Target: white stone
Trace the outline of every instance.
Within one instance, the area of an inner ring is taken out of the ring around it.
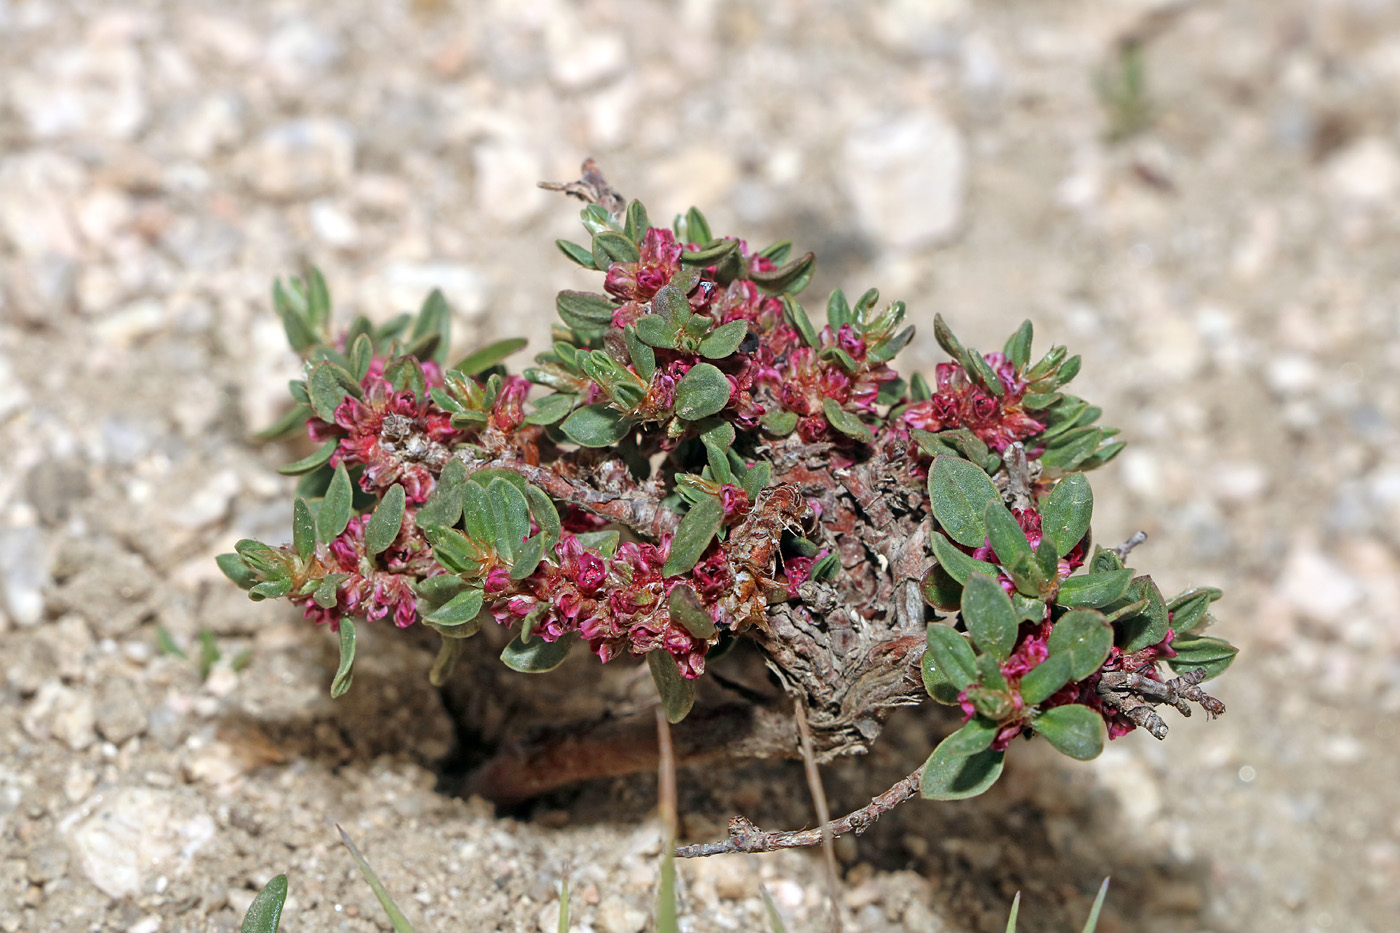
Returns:
[[[474,268],[448,263],[395,262],[389,265],[377,276],[364,284],[363,293],[366,305],[385,313],[417,310],[433,288],[441,289],[455,315],[469,319],[479,318],[486,310],[491,292],[487,279]]]
[[[862,120],[851,130],[844,147],[843,182],[865,232],[881,243],[894,249],[915,249],[946,241],[957,233],[962,221],[968,171],[966,144],[958,128],[943,116],[927,112],[892,118]]]
[[[36,152],[0,160],[0,238],[8,239],[21,256],[34,259],[53,254],[76,258],[79,252],[79,240],[71,207],[86,184],[86,175],[82,166],[67,157],[47,152]]]
[[[544,164],[538,150],[520,141],[511,139],[496,139],[481,143],[472,151],[475,171],[474,202],[477,210],[483,212],[490,221],[513,229],[528,223],[543,207],[546,195],[537,185],[544,177]]]
[[[271,198],[290,199],[313,197],[335,191],[348,183],[353,176],[356,150],[355,137],[350,127],[339,121],[321,118],[286,121],[267,130],[243,156],[242,168],[245,179],[260,193]]]
[[[1400,189],[1400,158],[1393,144],[1378,136],[1364,136],[1333,155],[1325,166],[1326,181],[1333,194],[1344,199],[1362,203],[1379,205],[1391,201]]]
[[[594,916],[594,925],[600,933],[641,933],[645,929],[649,919],[646,912],[615,896],[609,896],[600,903]]]
[[[1280,394],[1291,395],[1307,392],[1319,383],[1320,373],[1317,363],[1310,357],[1295,353],[1280,353],[1271,358],[1266,369],[1265,376],[1270,387]]]
[[[217,827],[200,800],[193,795],[171,790],[126,786],[100,796],[89,816],[85,807],[59,826],[77,856],[80,866],[92,883],[113,899],[141,894],[159,876],[184,873],[193,857],[213,838]]]
[[[312,228],[320,239],[329,245],[340,248],[351,248],[359,241],[359,227],[354,217],[339,204],[328,199],[320,199],[311,204],[308,213]]]
[[[1301,539],[1294,543],[1284,562],[1278,585],[1281,592],[1297,613],[1316,622],[1337,623],[1345,621],[1348,612],[1360,603],[1364,595],[1363,585],[1342,564],[1321,551],[1313,540]]]
[[[624,38],[616,32],[595,30],[577,31],[566,29],[561,18],[559,26],[550,28],[547,32],[550,74],[552,80],[564,90],[577,90],[600,84],[621,74],[628,67],[628,54]]]
[[[0,601],[12,619],[21,625],[34,625],[42,618],[44,606],[44,592],[51,583],[48,549],[43,530],[33,525],[18,525],[8,528],[0,528]]]
[[[95,740],[95,710],[91,695],[73,690],[55,681],[43,685],[21,714],[21,725],[30,736],[40,740],[52,738],[62,742],[74,751],[80,751],[90,746]]]

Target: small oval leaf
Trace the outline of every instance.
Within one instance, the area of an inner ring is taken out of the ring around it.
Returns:
[[[632,422],[604,401],[576,409],[563,421],[561,428],[569,439],[585,447],[593,448],[613,446],[623,440],[632,430]]]
[[[693,421],[718,413],[728,404],[731,392],[731,383],[718,368],[708,363],[701,363],[691,367],[676,386],[675,411],[679,417]]]
[[[988,505],[993,502],[1000,503],[1000,495],[992,481],[982,469],[967,460],[951,456],[937,456],[930,470],[928,484],[933,512],[940,526],[952,540],[967,547],[978,547],[984,544],[987,534],[984,518]]]
[[[402,484],[395,483],[386,492],[365,526],[365,548],[369,554],[376,555],[386,550],[392,545],[399,535],[405,510],[406,495]]]
[[[1103,750],[1103,721],[1100,715],[1087,706],[1072,704],[1048,709],[1032,721],[1033,729],[1058,750],[1070,757],[1079,760],[1090,760],[1098,756]]]
[[[1081,680],[1098,670],[1109,656],[1113,641],[1113,632],[1101,613],[1091,609],[1073,609],[1055,622],[1050,634],[1047,647],[1050,655],[1067,654],[1070,658],[1070,680]]]
[[[256,895],[245,914],[239,933],[277,933],[284,904],[288,890],[287,878],[285,874],[279,874],[269,881]]]
[[[713,540],[721,525],[723,518],[723,506],[718,497],[704,496],[694,504],[682,519],[671,544],[667,559],[663,568],[663,575],[668,577],[689,572],[695,565]]]
[[[1014,647],[1019,629],[1019,622],[1008,595],[992,577],[982,573],[973,573],[967,579],[961,597],[961,613],[965,626],[980,650],[992,656],[998,662],[1005,662]]]
[[[930,623],[927,627],[928,651],[941,674],[961,690],[978,680],[976,656],[965,637],[946,624]]]
[[[1057,555],[1064,558],[1087,533],[1091,521],[1093,505],[1093,494],[1087,477],[1081,473],[1071,473],[1059,481],[1040,507],[1042,519],[1042,533],[1054,542]]]
[[[945,747],[953,737],[949,736],[935,749],[926,762],[921,782],[921,794],[925,799],[946,800],[966,799],[980,795],[992,786],[1000,776],[1003,766],[1004,752],[986,750],[970,755],[960,755]]]
[[[670,653],[663,650],[647,653],[648,665],[661,698],[663,708],[668,722],[673,724],[682,721],[693,706],[696,696],[698,683],[696,679],[685,678],[681,673],[675,660]]]
[[[337,698],[344,694],[351,686],[356,643],[356,633],[355,624],[352,619],[346,617],[339,620],[339,640],[340,658],[338,668],[332,682],[330,693],[333,698]]]
[[[534,637],[526,644],[518,634],[505,648],[500,656],[503,663],[513,670],[524,673],[543,673],[555,669],[565,660],[577,636],[570,632],[553,642],[547,642],[539,637]]]

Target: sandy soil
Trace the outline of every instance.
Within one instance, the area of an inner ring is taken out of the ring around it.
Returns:
[[[325,269],[341,308],[388,317],[440,285],[456,308],[460,342],[521,334],[541,348],[557,289],[592,284],[550,245],[575,229],[573,207],[532,187],[538,179],[569,179],[588,153],[658,217],[699,203],[717,227],[759,241],[789,235],[823,262],[811,295],[876,286],[908,301],[921,333],[902,360],[926,369],[939,359],[929,324],[940,310],[974,346],[996,345],[1024,317],[1086,358],[1079,387],[1132,444],[1095,482],[1101,541],[1149,531],[1137,561],[1172,591],[1200,582],[1227,589],[1217,613],[1243,655],[1217,687],[1230,712],[1221,722],[1175,721],[1164,744],[1135,733],[1086,765],[1033,746],[1016,748],[1001,784],[976,802],[909,805],[839,853],[848,930],[1000,930],[1012,892],[1023,890],[1022,930],[1077,930],[1100,879],[1114,876],[1101,931],[1386,931],[1400,914],[1400,622],[1400,277],[1400,6],[1374,0],[1258,0],[1198,5],[1164,21],[1145,49],[1150,127],[1128,140],[1108,140],[1132,114],[1106,106],[1093,81],[1124,35],[1152,25],[1152,2],[690,2],[503,0],[368,3],[0,0],[0,846],[0,931],[232,931],[259,884],[285,870],[292,888],[284,929],[307,932],[387,930],[332,825],[354,834],[421,930],[553,930],[560,875],[572,870],[578,930],[645,930],[661,841],[651,777],[596,783],[511,815],[434,789],[451,732],[420,653],[392,631],[369,632],[351,694],[332,703],[333,645],[284,606],[253,605],[217,575],[212,558],[242,536],[287,538],[290,483],[274,471],[293,451],[249,440],[277,415],[295,364],[266,302],[270,279],[312,260]],[[811,852],[708,860],[682,866],[686,930],[760,930],[762,880],[797,930],[824,929],[822,864]],[[688,839],[717,838],[733,812],[776,827],[811,821],[800,768],[769,764],[681,775]],[[854,807],[912,768],[948,723],[919,710],[898,718],[871,756],[825,770],[834,809]],[[201,636],[220,654],[201,680]],[[159,652],[162,627],[190,658]]]

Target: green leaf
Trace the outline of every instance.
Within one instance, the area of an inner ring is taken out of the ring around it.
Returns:
[[[719,498],[714,496],[705,496],[695,503],[683,517],[672,541],[667,559],[663,568],[663,575],[668,577],[689,572],[708,548],[721,526],[723,519],[723,506]]]
[[[1031,727],[1059,751],[1076,760],[1090,760],[1098,756],[1103,750],[1103,721],[1101,716],[1089,707],[1077,704],[1070,704],[1046,710],[1033,720]]]
[[[344,532],[353,513],[353,491],[346,467],[343,462],[337,466],[316,518],[318,539],[323,542],[329,543]]]
[[[1016,929],[1018,917],[1021,892],[1017,891],[1014,896],[1012,905],[1005,930],[1005,933],[1016,933]]]
[[[797,427],[798,415],[794,412],[774,408],[767,412],[760,420],[761,425],[768,433],[778,436],[787,436]]]
[[[565,290],[558,293],[556,300],[556,309],[559,316],[566,326],[584,335],[601,333],[610,326],[616,306],[612,299],[604,295],[579,291]]]
[[[629,357],[633,367],[642,381],[649,382],[652,378],[656,369],[656,363],[655,354],[652,348],[640,339],[635,325],[629,325],[624,330],[624,337]]]
[[[673,656],[668,651],[658,650],[647,653],[647,662],[661,699],[667,721],[673,724],[682,721],[692,708],[697,694],[698,680],[683,677]]]
[[[928,651],[939,671],[960,690],[976,682],[978,675],[975,654],[964,636],[944,623],[930,623],[927,627]]]
[[[1019,630],[1019,623],[1008,595],[991,576],[981,573],[973,573],[967,579],[961,597],[961,613],[964,623],[980,651],[987,653],[1000,662],[1005,662],[1014,647]]]
[[[1209,604],[1221,597],[1221,590],[1211,587],[1203,587],[1189,590],[1173,598],[1167,605],[1171,617],[1170,624],[1178,638],[1198,627],[1207,617]]]
[[[961,689],[945,676],[938,667],[930,653],[926,651],[921,660],[921,672],[924,685],[930,697],[941,704],[948,705],[958,705]]]
[[[352,856],[390,922],[395,933],[414,933],[413,929],[369,864],[342,827],[337,824],[337,828],[344,843],[350,851]]]
[[[815,253],[808,252],[802,256],[768,272],[749,271],[748,278],[770,293],[786,292],[798,293],[810,279],[815,269]]]
[[[594,235],[592,243],[592,253],[595,264],[601,269],[605,269],[614,262],[634,263],[639,261],[641,257],[637,246],[632,240],[620,233],[605,231]]]
[[[1092,573],[1120,571],[1125,568],[1122,560],[1115,551],[1101,547],[1096,547],[1090,562],[1090,569]]]
[[[458,661],[467,651],[467,642],[465,638],[443,636],[441,640],[438,653],[429,672],[429,681],[432,686],[441,687],[446,683],[455,669]]]
[[[581,446],[593,448],[614,446],[628,436],[634,423],[604,401],[577,408],[563,421],[561,428],[568,438]]]
[[[198,634],[200,645],[200,653],[199,664],[201,681],[207,680],[212,668],[223,656],[219,649],[213,632],[207,629],[201,629]]]
[[[741,481],[741,485],[751,502],[755,502],[759,494],[770,482],[772,468],[770,463],[761,460],[756,462],[749,469]]]
[[[531,484],[526,484],[524,492],[530,508],[530,512],[539,530],[538,537],[542,538],[545,551],[550,553],[559,540],[562,528],[559,514],[551,498],[542,490]]]
[[[1015,517],[999,498],[987,503],[984,515],[988,539],[1004,571],[1010,576],[1018,591],[1027,596],[1038,597],[1044,580],[1024,531]]]
[[[939,532],[934,532],[931,536],[931,546],[938,564],[946,571],[951,578],[960,584],[964,584],[970,574],[978,572],[994,576],[1000,575],[1000,570],[997,566],[971,557],[959,550]]]
[[[1012,363],[1017,373],[1022,373],[1028,365],[1033,335],[1032,323],[1028,320],[1022,323],[1018,330],[1007,342],[1004,349],[1004,353]]]
[[[989,789],[999,777],[1003,766],[1004,752],[985,750],[972,755],[958,755],[945,747],[953,736],[949,736],[934,751],[927,760],[921,782],[921,794],[925,799],[954,800],[975,797]]]
[[[944,612],[956,611],[960,608],[963,588],[941,565],[935,564],[926,574],[921,584],[921,593],[926,602],[934,608]]]
[[[625,217],[624,235],[634,241],[639,243],[646,233],[650,226],[646,210],[642,203],[634,199],[627,206]]]
[[[364,539],[366,552],[372,555],[376,555],[388,549],[397,538],[400,532],[405,509],[405,492],[401,484],[395,483],[386,492],[365,526]]]
[[[336,408],[347,394],[359,397],[362,391],[350,373],[332,362],[322,361],[313,368],[307,380],[307,390],[313,410],[324,421],[334,424]]]
[[[340,618],[338,637],[340,653],[339,664],[330,689],[331,698],[339,698],[351,687],[356,643],[356,630],[354,621],[348,617]]]
[[[450,368],[467,376],[475,376],[496,365],[512,354],[525,347],[528,341],[524,338],[510,338],[493,342],[467,356]]]
[[[1120,570],[1085,574],[1069,577],[1060,583],[1056,601],[1060,605],[1070,607],[1099,608],[1109,605],[1122,597],[1134,574],[1134,570],[1125,568]]]
[[[946,738],[940,747],[946,743],[948,755],[961,757],[971,756],[988,748],[994,740],[1000,728],[998,723],[981,716],[977,716],[967,722],[960,728]]]
[[[1070,682],[1071,656],[1067,653],[1049,656],[1021,678],[1020,689],[1023,701],[1028,705],[1034,706],[1046,700]]]
[[[1068,654],[1070,658],[1070,680],[1081,680],[1099,670],[1108,656],[1113,644],[1113,632],[1101,613],[1088,609],[1073,609],[1055,622],[1050,634],[1047,647],[1050,655]]]
[[[529,533],[529,507],[525,495],[512,483],[501,477],[490,479],[487,491],[496,531],[495,550],[507,563],[513,562],[518,551]]]
[[[679,345],[679,329],[677,325],[663,316],[656,314],[640,317],[634,325],[639,339],[649,346],[667,349],[676,349]]]
[[[1160,642],[1166,635],[1169,624],[1168,612],[1163,597],[1154,581],[1149,576],[1140,576],[1132,581],[1124,598],[1135,600],[1147,600],[1147,605],[1138,612],[1117,623],[1117,637],[1124,653],[1131,653]]]
[[[669,597],[669,610],[671,617],[681,624],[693,637],[704,639],[714,638],[718,630],[700,598],[693,588],[686,584],[679,584],[672,588]]]
[[[874,434],[870,427],[861,420],[858,415],[843,409],[838,402],[829,397],[822,397],[823,411],[828,422],[839,432],[868,444],[874,442]]]
[[[696,207],[691,207],[683,219],[683,239],[689,242],[702,244],[710,242],[713,238],[710,228],[703,215]]]
[[[335,573],[327,575],[321,579],[313,594],[313,601],[323,609],[332,609],[338,604],[338,586],[351,575],[347,573]]]
[[[333,438],[324,443],[317,451],[302,459],[278,468],[277,472],[284,475],[298,475],[312,472],[329,461],[339,445],[339,439]]]
[[[236,553],[227,553],[216,556],[216,564],[225,576],[245,591],[260,583],[261,577],[244,563],[241,557]]]
[[[577,402],[578,396],[573,394],[561,393],[556,393],[534,401],[532,413],[526,417],[524,423],[534,425],[546,425],[555,424],[567,416]]]
[[[797,331],[806,345],[813,349],[820,349],[820,343],[817,332],[803,308],[795,299],[788,295],[784,295],[781,299],[785,317],[790,325]]]
[[[1167,660],[1174,671],[1181,672],[1196,668],[1205,668],[1207,672],[1206,679],[1214,678],[1228,668],[1239,651],[1236,647],[1221,639],[1207,636],[1181,635],[1174,638],[1171,646],[1176,652],[1176,656]]]
[[[596,270],[598,266],[594,263],[591,251],[584,247],[564,239],[555,239],[555,245],[565,256],[587,269]]]
[[[255,585],[249,589],[250,597],[256,600],[280,598],[289,594],[292,588],[292,580],[286,576],[281,576]]]
[[[476,587],[467,587],[436,609],[424,617],[424,621],[430,623],[444,635],[449,632],[442,632],[443,627],[454,630],[474,622],[480,614],[484,599],[483,591]],[[466,634],[475,633],[476,627],[472,625],[472,632]]]
[[[415,524],[420,528],[430,525],[449,527],[455,526],[462,517],[467,479],[466,467],[461,460],[453,458],[445,465],[432,492],[427,499],[416,511],[414,517]]]
[[[293,529],[293,547],[297,554],[304,559],[308,558],[314,553],[316,541],[316,524],[310,508],[305,499],[298,496],[294,502]]]
[[[969,461],[950,456],[938,456],[929,471],[928,485],[933,513],[939,525],[954,541],[969,547],[981,547],[987,537],[985,515],[991,502],[1000,504],[1000,494],[986,473]]]
[[[676,387],[675,411],[678,416],[690,421],[696,421],[719,412],[728,404],[731,391],[731,383],[718,368],[708,363],[699,363],[686,372]]]
[[[734,353],[747,335],[749,325],[747,321],[740,319],[725,324],[708,333],[699,343],[698,350],[701,355],[710,359],[723,359]]]
[[[503,650],[500,657],[507,667],[522,673],[543,673],[555,669],[565,660],[577,637],[574,633],[567,633],[554,642],[546,642],[540,637],[534,637],[526,644],[518,634]]]
[[[696,250],[684,250],[681,255],[681,262],[690,266],[718,266],[737,254],[739,245],[737,241],[728,239],[716,240],[708,239],[690,241],[702,245]]]
[[[1082,473],[1071,473],[1059,481],[1041,506],[1042,524],[1042,533],[1054,541],[1057,555],[1062,557],[1069,553],[1088,531],[1092,515],[1093,497],[1088,479]]]
[[[245,914],[239,933],[277,933],[288,887],[286,874],[279,874],[269,881],[256,895]]]
[[[544,535],[535,535],[518,546],[509,573],[509,579],[516,581],[525,579],[535,572],[543,557],[545,548],[548,543]]]
[[[1084,460],[1095,452],[1103,438],[1103,430],[1096,427],[1084,427],[1070,430],[1056,438],[1041,456],[1040,460],[1044,468],[1058,472],[1067,473],[1075,468]]]
[[[299,285],[293,278],[291,294],[283,286],[280,280],[274,281],[273,294],[274,308],[281,319],[291,347],[294,351],[303,356],[320,342],[320,338],[312,328],[305,313],[305,303],[298,293]]]

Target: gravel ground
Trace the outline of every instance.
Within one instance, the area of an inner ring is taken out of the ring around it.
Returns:
[[[387,930],[332,827],[344,823],[423,930],[553,931],[561,873],[572,871],[577,931],[646,930],[660,843],[653,778],[599,782],[517,815],[436,793],[434,769],[451,734],[420,653],[390,632],[368,632],[351,694],[329,701],[334,646],[283,606],[251,605],[217,574],[212,557],[245,535],[286,539],[290,483],[274,471],[293,451],[248,440],[277,415],[295,364],[266,300],[270,278],[316,261],[343,307],[384,318],[440,285],[455,306],[461,342],[521,334],[542,346],[557,289],[591,285],[550,243],[575,231],[575,210],[533,183],[574,178],[585,154],[660,217],[698,203],[717,227],[759,241],[788,235],[823,261],[812,295],[838,284],[906,299],[922,330],[903,360],[926,369],[939,359],[930,320],[940,309],[972,345],[995,345],[1024,318],[1086,358],[1079,387],[1132,444],[1096,481],[1100,541],[1150,532],[1137,561],[1171,591],[1202,582],[1227,589],[1217,613],[1243,655],[1217,689],[1231,711],[1219,722],[1175,721],[1165,744],[1137,732],[1085,766],[1033,745],[1015,749],[1001,784],[976,802],[908,805],[839,853],[848,930],[999,930],[1012,893],[1023,890],[1022,930],[1077,930],[1100,879],[1114,876],[1101,931],[1386,931],[1400,914],[1400,623],[1400,277],[1400,6],[1380,0],[1248,0],[1155,18],[1147,0],[800,2],[453,0],[371,3],[0,0],[0,661],[0,931],[232,931],[257,886],[281,870],[292,879],[285,928],[309,933]],[[682,866],[685,930],[760,930],[760,879],[798,931],[822,929],[827,893],[812,853],[710,859]],[[724,774],[681,773],[688,839],[718,838],[729,814],[795,827],[811,820],[800,768],[766,763]],[[916,765],[943,724],[925,711],[899,716],[871,756],[825,770],[834,808],[856,806]],[[1112,143],[1133,113],[1106,107],[1092,81],[1124,35],[1157,24],[1145,51],[1150,128]],[[221,656],[212,668],[156,650],[159,626],[197,660],[203,632]]]

